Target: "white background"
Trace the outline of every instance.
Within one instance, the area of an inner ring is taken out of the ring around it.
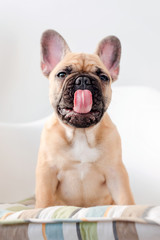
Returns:
[[[34,124],[22,126],[16,125],[7,125],[3,126],[2,122],[7,123],[26,123],[46,117],[52,112],[48,98],[48,81],[42,74],[40,68],[40,39],[42,32],[48,29],[55,29],[64,37],[73,51],[93,53],[99,41],[107,35],[114,35],[118,36],[122,44],[122,52],[120,76],[114,86],[135,85],[148,86],[160,90],[160,11],[160,1],[158,0],[88,0],[63,0],[0,0],[0,135],[0,148],[0,159],[1,163],[0,167],[2,179],[9,179],[6,183],[6,189],[9,189],[6,195],[6,199],[20,198],[22,190],[24,195],[30,191],[30,182],[33,184],[35,178],[34,173],[42,123],[36,128]],[[157,186],[159,190],[159,122],[159,94],[154,91],[139,89],[136,91],[117,91],[115,96],[117,100],[112,101],[116,109],[114,118],[120,131],[124,146],[124,159],[129,171],[131,178],[131,183],[136,194],[138,203],[159,203],[160,193],[157,194]],[[152,114],[148,115],[148,106],[150,106],[150,101],[152,106]],[[1,180],[1,194],[5,189]],[[139,104],[145,106],[145,112],[143,107],[138,108]],[[19,183],[20,187],[14,186],[15,183]],[[16,187],[19,194],[15,192]],[[32,127],[36,133],[34,135]],[[16,193],[13,197],[12,192]],[[127,108],[123,107],[127,104]],[[146,175],[143,179],[143,174]]]
[[[48,102],[48,81],[42,75],[40,69],[40,49],[39,44],[41,35],[43,31],[50,28],[58,31],[66,40],[73,51],[80,52],[94,52],[98,42],[107,35],[115,35],[120,38],[122,45],[122,50],[121,69],[119,79],[115,85],[146,85],[160,90],[160,79],[159,75],[160,63],[160,0],[133,0],[135,1],[127,0],[83,0],[79,1],[73,0],[64,1],[60,0],[0,0],[0,84],[1,88],[0,101],[0,121],[7,122],[22,122],[36,120],[51,112],[51,109]]]

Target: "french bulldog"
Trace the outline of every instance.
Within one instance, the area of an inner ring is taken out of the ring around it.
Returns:
[[[41,68],[44,75],[48,77],[49,81],[49,95],[50,103],[53,107],[53,114],[46,123],[42,133],[37,165],[36,172],[36,208],[42,208],[55,205],[70,205],[83,207],[87,207],[99,205],[130,205],[135,203],[130,188],[128,175],[122,161],[121,140],[116,127],[110,118],[107,112],[111,99],[112,92],[110,84],[118,78],[121,52],[121,45],[119,39],[114,36],[109,36],[103,39],[99,44],[94,54],[76,53],[72,53],[66,42],[60,34],[53,30],[48,30],[43,33],[41,40]]]

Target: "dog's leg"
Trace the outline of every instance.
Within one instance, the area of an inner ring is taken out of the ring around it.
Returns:
[[[48,166],[47,168],[46,163],[43,167],[43,163],[40,167],[40,163],[37,167],[36,174],[36,208],[43,208],[54,205],[55,199],[56,198],[55,194],[58,184],[57,174],[57,170],[56,167],[51,168]]]
[[[115,203],[115,204],[120,205],[133,205],[135,204],[130,187],[128,175],[123,163],[122,163],[117,166],[113,166],[108,169],[107,174],[107,185],[110,192]]]

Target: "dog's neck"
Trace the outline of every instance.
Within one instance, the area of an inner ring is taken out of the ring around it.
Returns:
[[[75,139],[79,139],[79,141],[83,141],[85,140],[91,148],[95,146],[96,142],[96,136],[98,132],[99,126],[99,122],[98,124],[89,128],[77,128],[71,127],[65,124],[63,124],[64,129],[66,138],[69,143],[72,144],[77,140]]]
[[[91,148],[95,147],[96,143],[97,144],[99,136],[104,133],[101,130],[101,125],[105,124],[106,128],[109,128],[113,126],[113,124],[109,116],[106,111],[101,121],[95,125],[91,127],[87,128],[78,128],[72,127],[66,124],[64,124],[60,119],[59,122],[63,129],[65,133],[66,139],[69,143],[70,143],[74,142],[76,138],[78,138],[82,140],[86,139],[86,140]]]
[[[101,141],[105,138],[108,131],[107,130],[108,129],[113,126],[113,124],[110,118],[107,113],[105,113],[101,121],[95,125],[91,127],[87,128],[75,128],[63,123],[59,120],[63,134],[63,136],[65,135],[66,142],[66,146],[68,146],[72,155],[73,155],[73,159],[77,160],[81,162],[86,162],[85,158],[86,160],[87,158],[87,162],[94,162],[99,158],[100,154],[99,144],[100,145],[101,145]],[[105,130],[101,126],[101,125],[106,126],[106,130]]]
[[[95,143],[95,134],[91,131],[89,131],[89,129],[73,128],[65,128],[66,137],[69,142],[72,143],[76,141],[76,139],[79,139],[79,141],[83,141],[85,140],[88,144],[90,147],[94,147]],[[95,125],[92,129],[93,131],[93,128],[95,128]]]

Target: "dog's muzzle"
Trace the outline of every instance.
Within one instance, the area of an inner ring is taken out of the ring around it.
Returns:
[[[104,99],[102,94],[102,90],[100,85],[96,79],[88,75],[82,75],[72,78],[68,79],[64,84],[64,85],[61,97],[57,106],[57,111],[58,115],[63,122],[72,126],[79,128],[86,128],[96,124],[99,122],[105,110],[105,106]]]

